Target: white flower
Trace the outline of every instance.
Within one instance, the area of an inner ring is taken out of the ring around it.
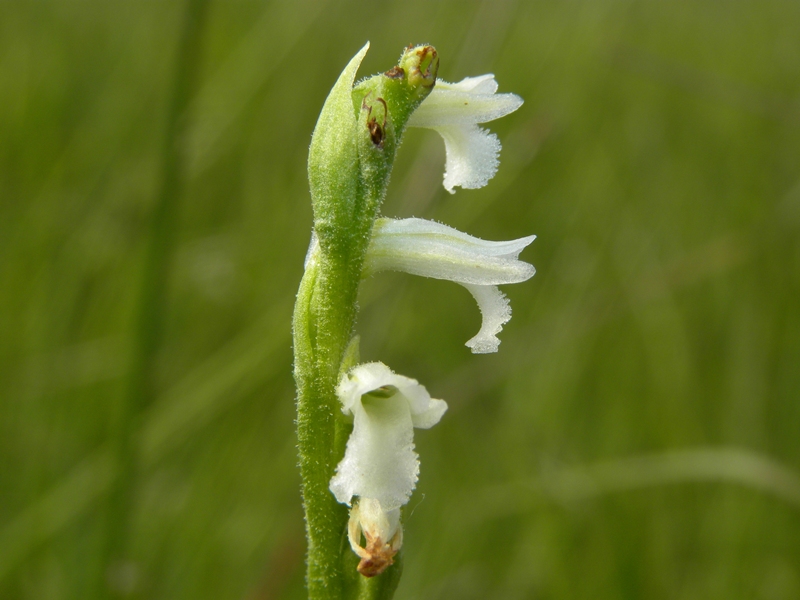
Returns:
[[[519,253],[534,240],[536,235],[505,242],[485,241],[439,223],[415,218],[399,220],[383,218],[376,221],[364,271],[368,274],[386,270],[395,270],[428,277],[453,281],[462,285],[473,295],[479,306],[483,319],[480,332],[466,343],[473,353],[485,353],[496,352],[500,341],[496,336],[512,316],[508,300],[496,285],[523,282],[534,275],[536,269],[528,263],[518,260]]]
[[[376,362],[359,365],[343,376],[336,390],[344,414],[353,417],[354,426],[346,447],[345,456],[339,464],[329,486],[338,502],[350,505],[355,496],[359,500],[351,509],[349,537],[352,548],[362,559],[358,570],[367,576],[377,575],[392,563],[392,558],[403,542],[399,521],[399,508],[407,503],[418,479],[419,469],[418,455],[414,452],[413,427],[428,429],[438,423],[448,406],[443,400],[431,398],[426,389],[414,379],[395,374],[384,363]],[[359,544],[362,532],[366,540],[365,548]]]
[[[353,417],[354,427],[347,444],[345,455],[330,483],[330,488],[338,501],[349,505],[353,496],[366,497],[378,500],[386,512],[406,504],[417,481],[419,469],[418,457],[413,448],[413,427],[428,429],[438,422],[448,407],[443,400],[432,399],[425,388],[413,379],[395,374],[383,363],[375,362],[357,366],[342,378],[337,388],[337,394],[342,404],[343,414]]]
[[[481,128],[476,124],[492,121],[517,110],[524,102],[519,96],[510,93],[496,94],[498,86],[492,73],[480,76],[467,78],[453,84],[438,79],[434,89],[411,116],[407,126],[434,129],[444,138],[446,149],[446,165],[443,185],[449,193],[454,193],[454,187],[459,186],[466,189],[475,189],[485,186],[496,172],[499,162],[498,157],[501,145],[496,135]]]

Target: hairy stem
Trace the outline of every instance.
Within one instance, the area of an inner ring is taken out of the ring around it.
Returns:
[[[400,78],[377,75],[353,88],[354,75],[367,49],[366,45],[350,62],[334,85],[317,122],[309,153],[309,171],[315,231],[298,295],[293,320],[295,362],[294,373],[297,384],[298,441],[308,544],[307,587],[311,600],[333,600],[348,597],[390,597],[375,590],[393,590],[399,570],[384,574],[379,582],[365,585],[345,557],[350,552],[346,537],[347,508],[336,501],[328,486],[344,450],[348,425],[344,422],[335,388],[343,371],[352,366],[356,352],[348,352],[357,315],[357,294],[374,222],[387,187],[397,147],[408,118],[434,85],[437,63],[435,50],[428,46],[407,49]],[[424,61],[424,77],[418,66]]]

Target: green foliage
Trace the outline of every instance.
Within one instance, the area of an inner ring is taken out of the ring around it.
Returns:
[[[793,491],[800,468],[800,311],[800,140],[796,100],[800,90],[799,7],[791,2],[473,2],[335,3],[211,2],[203,36],[198,89],[185,115],[187,159],[171,258],[163,342],[157,354],[156,401],[143,412],[136,435],[141,457],[133,505],[132,562],[111,581],[152,599],[303,598],[305,549],[295,442],[290,317],[312,221],[306,166],[311,131],[336,73],[368,38],[373,44],[361,72],[382,72],[408,41],[432,42],[442,58],[439,74],[448,81],[486,72],[527,101],[519,111],[491,126],[504,143],[499,174],[486,189],[447,194],[441,186],[443,150],[435,132],[408,132],[382,213],[436,219],[490,240],[537,233],[538,239],[523,255],[539,272],[526,286],[509,286],[514,312],[497,355],[476,357],[462,346],[480,319],[466,291],[443,282],[386,273],[363,282],[360,299],[361,360],[380,359],[421,381],[451,409],[436,429],[415,437],[423,461],[419,487],[405,512],[404,571],[396,598],[567,598],[794,599],[800,595],[800,515]],[[91,598],[101,574],[103,522],[99,514],[115,477],[109,430],[124,395],[149,215],[154,207],[184,4],[52,1],[0,3],[0,598]]]

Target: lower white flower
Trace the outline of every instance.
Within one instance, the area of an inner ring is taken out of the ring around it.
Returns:
[[[343,376],[336,390],[344,414],[352,417],[354,426],[344,455],[329,486],[338,501],[350,506],[356,496],[358,501],[352,506],[348,531],[351,546],[361,559],[358,570],[365,576],[377,575],[392,563],[392,559],[402,543],[402,533],[399,522],[400,507],[407,503],[418,479],[419,469],[418,455],[414,452],[413,428],[429,428],[438,423],[448,406],[443,400],[431,398],[426,389],[414,379],[395,374],[383,363],[375,362],[357,366]],[[366,541],[365,547],[360,545],[362,532]]]
[[[511,310],[507,297],[495,286],[525,281],[535,275],[535,269],[531,264],[518,260],[519,253],[537,237],[529,236],[515,240],[498,242],[482,240],[440,223],[416,218],[398,220],[384,218],[376,220],[364,270],[367,274],[387,270],[395,270],[428,277],[453,281],[463,285],[474,297],[481,311],[483,319],[480,331],[466,343],[473,353],[485,353],[496,352],[500,342],[497,335],[511,318]]]
[[[496,94],[498,86],[493,74],[467,78],[453,84],[438,79],[434,89],[414,112],[408,122],[408,127],[422,127],[436,130],[444,139],[446,150],[446,165],[443,183],[448,192],[454,193],[454,187],[459,186],[466,189],[473,189],[485,186],[496,173],[499,162],[498,157],[501,145],[496,135],[481,128],[476,124],[492,121],[517,110],[524,102],[519,96],[510,93]]]

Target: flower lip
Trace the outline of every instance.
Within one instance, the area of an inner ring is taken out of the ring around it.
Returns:
[[[395,373],[382,363],[376,362],[359,365],[343,376],[336,390],[345,415],[353,417],[354,427],[346,448],[345,454],[330,482],[330,488],[339,502],[349,505],[355,496],[374,499],[388,512],[406,504],[415,486],[419,471],[419,463],[413,442],[413,428],[430,428],[440,420],[448,405],[442,400],[431,398],[426,389],[415,380]]]

